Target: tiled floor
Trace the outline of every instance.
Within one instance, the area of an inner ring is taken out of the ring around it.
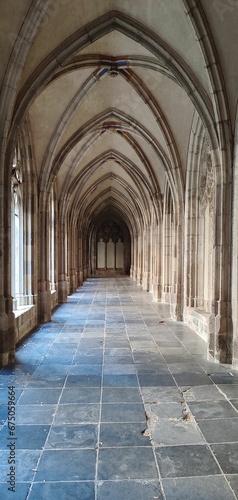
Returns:
[[[0,388],[0,499],[33,500],[155,500],[230,500],[238,498],[238,374],[228,366],[222,366],[206,361],[206,347],[204,342],[185,325],[169,320],[168,306],[152,302],[151,294],[144,292],[128,278],[102,279],[88,281],[55,312],[51,323],[42,325],[17,351],[17,365],[0,371]],[[7,418],[8,386],[14,386],[17,401],[15,439],[10,438]],[[16,459],[16,493],[8,491],[9,457]]]

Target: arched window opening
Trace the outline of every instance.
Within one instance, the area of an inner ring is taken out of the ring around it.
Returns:
[[[50,194],[49,203],[49,279],[51,292],[54,292],[56,290],[55,273],[55,207],[54,194],[53,187]]]
[[[11,284],[12,288],[13,304],[14,309],[16,309],[24,304],[24,261],[23,248],[24,244],[23,233],[23,196],[22,173],[19,148],[16,148],[12,166],[12,176],[11,180],[12,184],[11,217],[12,254],[12,280]]]
[[[119,224],[112,220],[108,220],[99,227],[97,234],[97,269],[112,270],[117,270],[124,271],[124,238],[123,231]]]

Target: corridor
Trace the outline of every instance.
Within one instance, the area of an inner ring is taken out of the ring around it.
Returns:
[[[184,324],[169,320],[170,314],[167,304],[153,302],[152,295],[144,291],[129,278],[100,278],[90,279],[68,298],[67,302],[56,309],[51,322],[40,325],[28,339],[16,349],[16,366],[3,368],[0,373],[0,447],[0,498],[23,500],[155,500],[233,500],[238,498],[238,373],[228,365],[215,364],[206,360],[206,343]],[[8,490],[9,459],[8,390],[9,385],[16,397],[15,459],[16,463],[15,494]]]

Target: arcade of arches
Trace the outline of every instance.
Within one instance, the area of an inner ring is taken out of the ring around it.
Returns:
[[[238,210],[237,119],[238,67],[234,58],[238,45],[238,2],[234,0],[150,0],[146,1],[114,0],[10,0],[1,6],[1,40],[0,149],[1,153],[0,210],[1,239],[0,258],[0,363],[5,365],[13,361],[16,344],[38,324],[50,321],[52,310],[72,293],[89,277],[127,274],[153,296],[153,300],[169,303],[171,318],[185,322],[207,341],[207,356],[217,362],[238,364]]]

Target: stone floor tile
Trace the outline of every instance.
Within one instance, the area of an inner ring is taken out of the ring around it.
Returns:
[[[158,479],[158,475],[154,459],[154,456],[151,448],[143,447],[144,448],[136,447],[128,447],[120,448],[118,447],[115,454],[115,448],[107,448],[99,450],[99,459],[98,480],[105,480],[134,479]]]
[[[153,364],[145,364],[147,365],[137,363],[136,365],[136,369],[138,374],[159,374],[166,373],[170,374],[169,369],[167,365],[163,363]]]
[[[220,384],[218,385],[225,384],[233,384],[237,386],[237,392],[238,390],[238,372],[237,374],[223,373],[214,373],[210,375],[210,376],[212,380],[215,384]]]
[[[117,375],[109,375],[107,374],[103,376],[103,386],[106,387],[129,387],[133,386],[134,387],[138,387],[138,381],[136,375],[125,375],[121,374]]]
[[[166,386],[175,386],[175,382],[173,378],[170,374],[139,374],[138,377],[139,379],[139,383],[141,387]]]
[[[23,449],[33,449],[39,450],[43,448],[47,438],[50,429],[50,425],[36,424],[38,425],[17,425],[14,432],[15,434],[16,440],[14,440],[16,450]],[[4,426],[0,432],[0,449],[8,449],[7,445],[9,444],[9,434],[8,427]],[[37,422],[36,418],[34,422]]]
[[[30,488],[30,483],[16,483],[14,491],[10,491],[9,489],[10,485],[5,483],[6,484],[0,484],[0,498],[6,500],[11,500],[14,498],[22,499],[26,499],[27,497],[28,492]]]
[[[235,475],[227,475],[226,477],[231,487],[231,488],[237,497],[238,497],[238,474],[233,474]]]
[[[166,500],[191,500],[191,498],[198,500],[234,500],[234,496],[227,483],[224,477],[217,475],[213,476],[208,476],[187,478],[187,477],[171,479],[163,479],[162,482],[166,497]]]
[[[238,399],[238,387],[235,383],[234,385],[230,384],[218,384],[217,387],[221,393],[225,395],[228,399]]]
[[[93,375],[97,375],[101,376],[102,370],[102,364],[98,364],[94,363],[96,364],[85,364],[73,365],[69,367],[69,375],[89,375],[89,376]]]
[[[102,403],[141,403],[141,395],[139,389],[134,387],[133,388],[129,387],[123,388],[105,387],[103,388],[102,399]]]
[[[237,474],[238,468],[238,443],[228,443],[224,444],[213,444],[211,447],[222,469],[225,474]]]
[[[152,415],[156,417],[160,420],[161,419],[181,419],[184,415],[183,409],[184,411],[185,406],[180,403],[182,402],[161,402],[163,403],[155,404],[148,404],[150,405],[145,404],[145,408],[147,416],[148,415]]]
[[[188,403],[191,401],[221,401],[225,399],[225,395],[215,386],[214,385],[210,385],[208,386],[202,386],[184,387],[182,391],[183,393],[184,398]]]
[[[138,422],[145,421],[145,412],[144,405],[141,403],[106,403],[102,404],[101,415],[101,422]]]
[[[63,449],[86,448],[95,448],[97,443],[98,431],[98,426],[94,424],[83,424],[79,425],[78,423],[74,425],[53,425],[50,431],[45,448],[48,449]]]
[[[160,447],[155,450],[157,460],[160,472],[162,478],[173,477],[205,476],[219,474],[220,471],[208,447],[204,445],[188,445],[186,446],[180,446]]]
[[[26,482],[31,482],[33,479],[35,471],[41,452],[41,450],[24,449],[24,450],[21,449],[16,451],[15,458],[15,464],[16,468],[17,482],[21,483]],[[9,455],[9,451],[3,450],[0,453],[0,483],[7,483],[7,475],[9,472],[9,466],[8,461]]]
[[[123,499],[140,500],[152,500],[156,499],[160,500],[164,499],[159,482],[160,481],[150,481],[146,480],[138,481],[103,481],[99,483],[98,490],[98,500],[119,500]]]
[[[61,389],[55,389],[51,388],[47,389],[35,388],[25,388],[21,393],[21,395],[18,401],[19,406],[20,405],[26,405],[30,404],[35,405],[46,404],[56,404],[58,401],[61,394]]]
[[[60,400],[60,404],[67,404],[72,403],[70,404],[84,403],[89,404],[87,403],[92,403],[96,404],[100,402],[101,390],[100,388],[84,387],[76,388],[78,387],[69,387],[63,389]]]
[[[106,365],[105,364],[103,370],[104,376],[107,375],[125,375],[136,374],[136,370],[137,371],[135,366],[133,363],[129,364],[124,364],[110,363]]]
[[[153,417],[153,414],[148,421],[148,427],[151,433],[152,441],[154,446],[165,446],[169,445],[173,446],[180,445],[197,445],[204,444],[205,440],[200,431],[198,427],[195,423],[184,420],[179,419],[175,419],[171,421],[167,420],[160,420]]]
[[[126,422],[126,426],[123,420],[123,423],[102,423],[100,427],[100,447],[106,447],[113,448],[111,447],[138,446],[151,446],[149,434],[145,432],[146,428],[146,424],[144,421],[138,424],[138,421],[131,423]]]
[[[68,388],[69,387],[100,387],[101,385],[101,375],[83,375],[79,374],[81,375],[68,375],[67,377],[65,386]]]
[[[174,379],[175,377],[176,382],[180,387],[185,386],[195,386],[208,385],[212,385],[212,382],[210,378],[204,373],[180,373],[178,374],[174,374]]]
[[[0,409],[2,405],[7,405],[8,403],[8,387],[4,387],[6,388],[0,388]],[[19,402],[20,398],[24,391],[24,389],[15,389],[15,402],[16,404]]]
[[[83,500],[95,500],[95,486],[94,482],[62,482],[56,483],[53,482],[49,483],[34,483],[31,491],[29,496],[29,500],[53,500],[57,499],[64,500],[74,500],[78,499]]]
[[[142,387],[141,390],[142,395],[144,402],[144,403],[148,403],[173,402],[179,402],[183,401],[183,396],[179,388],[175,387],[159,387],[153,386],[155,387]]]
[[[83,481],[94,480],[95,478],[96,455],[95,450],[87,449],[81,450],[49,450],[43,451],[38,467],[37,477],[37,481],[61,481],[67,477],[67,481]]]
[[[35,424],[37,421],[37,424],[51,424],[56,410],[56,405],[18,405],[16,411],[16,424],[20,425],[21,424]]]
[[[195,417],[197,421],[207,419],[211,419],[216,418],[214,419],[229,418],[238,418],[238,413],[232,406],[228,401],[205,401],[203,402],[189,402],[189,407],[191,411]]]
[[[230,401],[233,406],[238,410],[238,399],[235,400],[231,399]]]
[[[203,373],[203,369],[197,364],[193,362],[190,361],[186,362],[176,363],[170,364],[169,362],[167,366],[172,374],[185,373],[183,372],[190,373]]]
[[[221,419],[217,418],[212,420],[205,420],[199,421],[199,427],[208,443],[217,443],[234,442],[238,442],[238,418],[232,419],[234,418],[225,418]]]
[[[80,365],[80,366],[84,364],[88,365],[89,364],[93,365],[96,364],[102,364],[103,360],[103,359],[102,355],[98,356],[99,355],[88,355],[83,353],[79,355],[77,354],[74,358],[72,362],[72,365]]]
[[[54,422],[55,424],[59,424],[63,423],[66,424],[97,423],[99,419],[99,414],[100,408],[99,404],[89,404],[83,403],[85,404],[60,404],[57,409]]]

